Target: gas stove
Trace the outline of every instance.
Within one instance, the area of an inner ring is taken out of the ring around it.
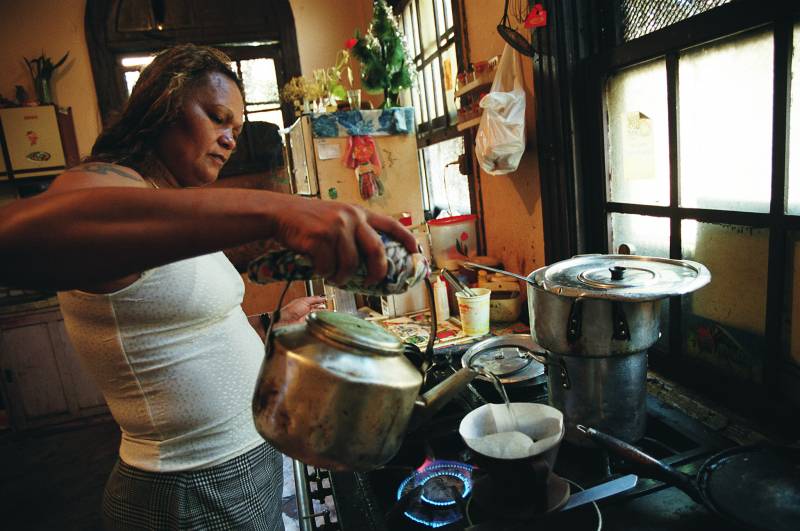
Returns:
[[[397,456],[383,468],[367,473],[333,473],[296,463],[296,475],[302,529],[354,531],[444,530],[467,531],[526,529],[615,530],[638,531],[731,529],[727,525],[679,490],[654,480],[640,478],[636,488],[592,504],[543,516],[519,517],[504,511],[493,511],[473,502],[473,465],[470,453],[458,434],[458,424],[465,414],[486,401],[498,403],[500,399],[489,386],[477,385],[463,393],[421,429],[407,437]],[[735,444],[686,414],[665,404],[653,396],[647,396],[647,433],[636,445],[647,453],[684,472],[693,474],[710,455]],[[553,472],[570,484],[570,491],[574,493],[631,472],[625,463],[601,449],[576,447],[564,441]],[[545,403],[547,399],[546,383],[540,382],[535,385],[510,390],[511,400]]]

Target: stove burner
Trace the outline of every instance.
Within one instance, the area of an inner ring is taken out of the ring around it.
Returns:
[[[417,523],[433,528],[445,526],[460,520],[463,516],[458,499],[454,498],[454,492],[463,500],[472,492],[472,466],[464,463],[440,460],[432,463],[414,473],[403,481],[398,488],[397,497],[398,503],[406,503],[407,507],[403,514],[408,518]]]

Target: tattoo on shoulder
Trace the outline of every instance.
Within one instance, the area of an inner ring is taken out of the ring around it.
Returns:
[[[136,173],[119,166],[107,163],[88,163],[71,168],[66,171],[79,171],[95,173],[103,175],[114,174],[137,181],[143,180]]]

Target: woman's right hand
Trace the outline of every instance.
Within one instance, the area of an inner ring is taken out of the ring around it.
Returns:
[[[274,238],[290,249],[310,256],[317,274],[337,284],[345,283],[354,273],[361,259],[366,262],[368,273],[365,284],[374,285],[387,275],[387,264],[384,247],[376,231],[382,232],[401,243],[412,253],[418,252],[417,243],[413,235],[394,218],[369,211],[360,207],[335,201],[311,199],[287,195],[280,198],[284,204],[274,210]]]

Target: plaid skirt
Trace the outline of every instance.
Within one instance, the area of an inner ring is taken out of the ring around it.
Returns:
[[[281,502],[283,478],[281,453],[265,443],[225,463],[205,469],[184,472],[168,473],[145,472],[118,460],[107,482],[103,499],[103,522],[106,529],[120,530],[203,529],[235,529],[283,531]]]

